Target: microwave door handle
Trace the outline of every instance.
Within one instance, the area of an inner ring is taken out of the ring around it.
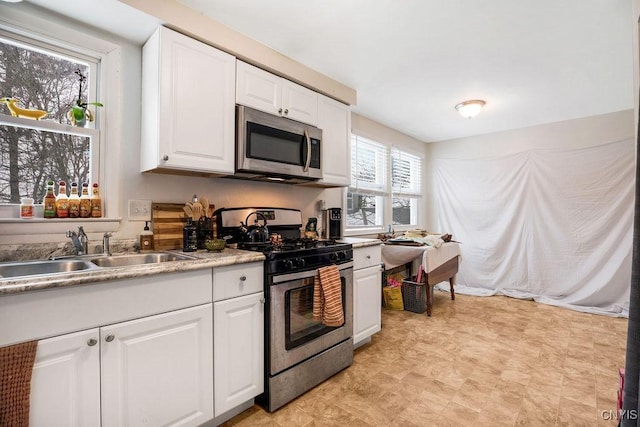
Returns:
[[[306,172],[309,170],[310,163],[311,159],[311,140],[308,132],[305,128],[304,133],[304,135],[306,140],[307,146],[307,154],[305,164],[303,171]]]

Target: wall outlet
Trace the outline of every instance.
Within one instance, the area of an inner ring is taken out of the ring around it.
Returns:
[[[151,221],[152,200],[128,200],[128,219],[135,221]]]

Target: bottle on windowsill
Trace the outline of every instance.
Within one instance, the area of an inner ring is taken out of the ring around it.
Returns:
[[[68,196],[66,190],[66,185],[65,181],[60,181],[59,186],[58,194],[56,197],[56,214],[58,218],[69,218],[69,201]]]
[[[69,199],[69,218],[78,218],[80,215],[80,198],[78,192],[78,183],[76,182],[71,183],[71,187]]]
[[[45,196],[43,200],[44,218],[56,218],[56,198],[54,192],[54,181],[48,179],[47,183]]]
[[[82,191],[80,199],[79,210],[79,216],[82,218],[89,218],[91,215],[91,208],[90,197],[88,187],[88,183],[82,183]]]
[[[90,201],[90,206],[91,218],[102,218],[102,201],[101,197],[99,193],[99,187],[97,183],[93,183],[92,195]]]

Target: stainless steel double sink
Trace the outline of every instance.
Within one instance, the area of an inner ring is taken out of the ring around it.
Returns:
[[[141,265],[152,264],[176,261],[193,260],[198,258],[186,255],[168,252],[153,252],[149,253],[140,253],[108,256],[106,255],[93,255],[59,259],[0,263],[0,278],[17,278],[29,276],[62,273],[67,273],[108,268]]]

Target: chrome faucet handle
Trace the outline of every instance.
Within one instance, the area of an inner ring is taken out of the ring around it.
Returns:
[[[105,232],[103,236],[103,254],[109,256],[111,255],[110,250],[110,244],[109,239],[112,235],[113,234],[109,232]]]
[[[86,255],[88,252],[88,239],[82,228],[83,227],[79,227],[78,232],[75,232],[70,230],[66,231],[66,237],[71,238],[71,239],[76,251],[76,255]]]

